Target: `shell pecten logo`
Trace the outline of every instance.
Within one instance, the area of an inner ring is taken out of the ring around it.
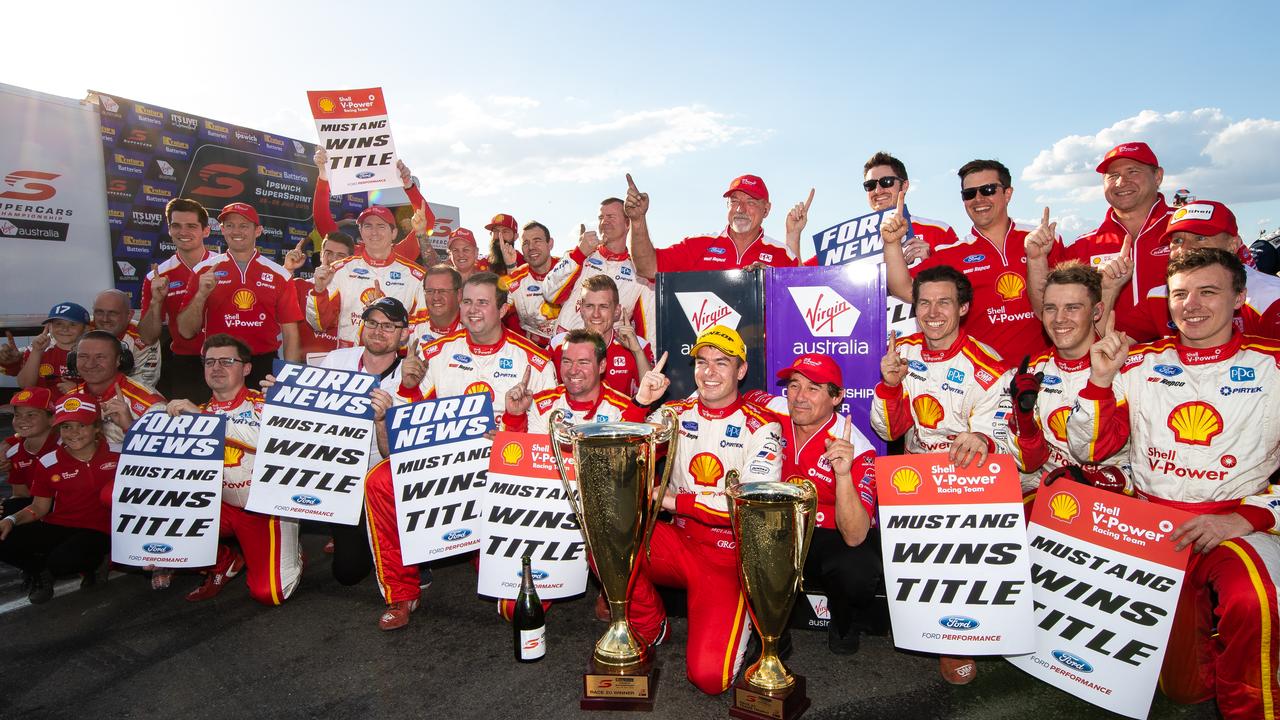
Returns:
[[[75,398],[67,398],[62,404],[60,409],[65,412],[74,412],[81,407],[81,401]]]
[[[997,292],[1004,300],[1009,301],[1017,299],[1022,295],[1025,289],[1025,279],[1016,273],[1012,272],[1005,272],[998,277],[996,287]]]
[[[238,467],[242,462],[244,451],[240,448],[229,445],[224,448],[224,466],[229,467]]]
[[[695,484],[702,486],[715,486],[724,475],[724,468],[720,460],[712,453],[698,453],[690,461],[688,470]]]
[[[1067,437],[1066,426],[1072,408],[1065,406],[1056,409],[1049,415],[1047,424],[1054,437],[1061,442],[1067,442]]]
[[[1063,522],[1069,523],[1080,514],[1079,504],[1076,498],[1068,492],[1058,492],[1052,496],[1049,502],[1049,507],[1052,517]]]
[[[232,299],[233,304],[241,311],[246,311],[252,308],[256,303],[256,297],[253,292],[247,289],[241,289],[234,293]]]
[[[378,299],[379,299],[385,295],[378,286],[368,288],[361,292],[359,297],[362,304],[366,306]]]
[[[13,401],[18,402],[26,401],[32,397],[32,393],[28,390],[21,390],[13,397]]]
[[[492,387],[488,384],[484,382],[473,382],[466,387],[463,394],[469,394],[484,393],[488,394],[491,400],[494,399],[494,393]]]
[[[1213,439],[1224,430],[1223,418],[1213,406],[1201,401],[1192,401],[1177,406],[1170,413],[1167,420],[1167,426],[1172,431],[1175,441],[1191,445],[1210,445]]]
[[[895,490],[900,494],[913,494],[917,492],[922,482],[922,477],[915,469],[908,467],[904,467],[895,471],[890,477],[890,481]]]
[[[523,456],[523,448],[519,443],[511,442],[504,446],[500,454],[503,462],[509,466],[514,466],[518,465]]]
[[[337,105],[331,98],[324,96],[318,100],[317,105],[322,112],[331,113],[337,109]]]
[[[935,429],[943,419],[945,414],[941,405],[932,395],[924,394],[916,397],[912,402],[912,406],[917,422],[926,428]]]

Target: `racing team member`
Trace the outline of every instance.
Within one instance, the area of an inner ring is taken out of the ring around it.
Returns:
[[[1019,369],[1010,383],[1011,410],[1008,415],[1012,438],[1008,444],[1020,468],[1024,500],[1030,504],[1043,474],[1081,464],[1072,457],[1067,440],[1066,423],[1078,395],[1088,380],[1090,368],[1089,351],[1097,337],[1104,311],[1099,271],[1076,261],[1066,261],[1053,269],[1047,276],[1041,320],[1053,347]],[[1126,491],[1130,469],[1127,448],[1121,448],[1110,465],[1084,464],[1078,478],[1102,488],[1116,492]]]
[[[911,301],[912,278],[926,268],[949,265],[966,275],[973,288],[973,303],[964,321],[965,332],[992,346],[1006,362],[1014,362],[1027,355],[1036,356],[1048,346],[1026,290],[1028,247],[1041,247],[1030,239],[1045,237],[1045,247],[1060,247],[1055,224],[1049,224],[1047,212],[1040,226],[1035,229],[1015,223],[1009,216],[1008,209],[1013,193],[1010,171],[996,160],[972,160],[960,168],[961,196],[973,226],[967,235],[954,244],[935,247],[931,256],[909,270],[900,244],[908,226],[903,217],[903,198],[898,196],[898,215],[885,221],[881,228],[889,292],[904,302]]]
[[[257,252],[256,242],[263,230],[257,211],[249,204],[237,202],[226,205],[218,216],[228,251],[210,257],[193,269],[195,292],[178,316],[178,329],[181,336],[189,340],[202,335],[231,334],[245,342],[252,354],[249,382],[255,385],[271,373],[278,353],[289,362],[302,362],[297,325],[303,319],[288,270]]]
[[[249,345],[227,334],[219,333],[207,337],[203,347],[204,378],[212,393],[212,400],[198,406],[189,400],[175,399],[168,404],[167,411],[172,417],[184,412],[223,415],[226,419],[223,483],[219,536],[236,538],[239,550],[220,542],[214,566],[206,570],[203,584],[187,594],[186,600],[194,602],[213,598],[225,588],[228,580],[245,570],[250,597],[264,605],[279,605],[291,595],[300,581],[303,566],[298,520],[246,511],[260,427],[263,394],[244,385],[251,372]]]
[[[523,334],[541,348],[547,348],[554,334],[560,311],[559,307],[548,302],[545,296],[547,277],[557,260],[551,253],[554,242],[547,227],[539,222],[530,222],[525,225],[522,232],[521,241],[525,262],[507,273],[507,290],[512,309],[505,321],[508,327]]]
[[[960,323],[970,309],[974,291],[968,278],[957,269],[945,265],[923,269],[914,277],[912,289],[913,306],[920,332],[899,340],[893,330],[889,334],[888,350],[881,363],[881,382],[876,385],[870,420],[873,430],[888,442],[905,434],[905,452],[913,454],[949,452],[951,462],[966,468],[972,460],[983,465],[989,453],[1002,452],[995,439],[1008,434],[996,422],[1003,394],[1000,381],[1005,371],[998,354],[963,331]],[[940,672],[952,684],[967,684],[976,676],[977,666],[972,658],[940,656]],[[948,252],[944,248],[931,258]]]
[[[43,321],[44,331],[32,339],[28,347],[19,352],[11,333],[6,330],[6,343],[0,346],[0,361],[3,365],[4,374],[14,376],[19,387],[43,387],[58,396],[70,391],[76,384],[74,368],[69,367],[69,356],[75,349],[77,343],[89,328],[90,317],[88,311],[81,305],[71,302],[61,302],[51,308],[47,319]]]
[[[161,370],[160,386],[165,394],[201,401],[208,400],[208,389],[203,381],[199,355],[203,339],[202,334],[190,339],[184,338],[178,330],[178,316],[195,291],[194,268],[215,254],[204,244],[210,233],[208,212],[199,202],[184,198],[175,198],[166,205],[165,211],[168,233],[175,247],[174,255],[150,269],[143,287],[141,314],[138,324],[139,336],[146,345],[158,342],[165,326],[169,328],[171,357],[166,358]]]
[[[1110,332],[1090,349],[1090,379],[1067,423],[1071,452],[1083,462],[1098,462],[1130,441],[1135,491],[1138,497],[1191,512],[1197,516],[1172,530],[1169,540],[1194,550],[1188,565],[1161,672],[1161,689],[1176,702],[1197,703],[1216,696],[1218,710],[1227,718],[1268,718],[1280,704],[1280,688],[1275,675],[1280,659],[1280,616],[1277,612],[1276,572],[1280,562],[1280,539],[1275,534],[1280,503],[1268,480],[1280,454],[1280,398],[1270,390],[1280,383],[1280,343],[1239,334],[1233,327],[1233,314],[1245,302],[1245,274],[1241,260],[1225,250],[1210,248],[1187,251],[1167,264],[1170,312],[1178,335],[1130,348],[1131,339],[1121,331]]]
[[[322,238],[341,230],[332,213],[330,187],[327,176],[328,170],[328,157],[326,148],[318,148],[313,158],[318,170],[318,175],[312,207],[316,230]],[[412,221],[421,227],[430,228],[435,225],[436,219],[407,166],[397,159],[397,170],[400,175],[405,193],[416,216]],[[393,251],[398,258],[409,264],[418,264],[422,252],[417,233],[412,227],[400,241],[394,244]],[[390,221],[390,232],[392,241],[397,233],[397,224],[394,214],[385,207],[371,206],[360,214],[358,222],[362,226],[367,213],[376,210],[375,217]],[[372,235],[383,232],[383,228],[376,226],[367,231],[363,226],[360,230],[361,243],[367,243]],[[379,234],[378,241],[383,239]]]
[[[95,298],[92,309],[92,324],[95,329],[105,330],[116,336],[119,341],[129,349],[133,357],[134,367],[131,378],[145,385],[155,387],[159,381],[161,370],[160,342],[145,343],[142,339],[136,323],[132,319],[131,295],[115,288],[101,291]]]
[[[428,268],[424,279],[424,292],[427,304],[427,319],[419,325],[412,335],[422,346],[445,336],[455,333],[462,329],[460,314],[461,293],[463,278],[458,271],[446,264],[441,263]]]
[[[607,366],[604,379],[606,385],[630,397],[638,390],[640,378],[653,366],[653,350],[648,341],[638,335],[630,323],[624,320],[617,285],[605,274],[589,277],[583,284],[579,310],[585,329],[599,335],[604,341],[607,350]],[[561,333],[551,340],[551,356],[559,368],[559,355],[569,334]]]
[[[33,582],[27,599],[34,604],[45,603],[53,597],[55,577],[79,572],[85,575],[82,586],[96,583],[109,549],[110,517],[110,495],[103,492],[112,484],[119,457],[100,436],[101,423],[98,406],[93,399],[78,393],[71,393],[58,400],[53,419],[61,441],[53,450],[37,459],[31,489],[32,501],[27,507],[0,520],[0,560],[29,574]]]
[[[519,231],[516,219],[508,213],[498,213],[484,228],[491,233],[489,256],[478,261],[478,269],[493,272],[500,276],[508,275],[517,267],[525,262],[525,258],[516,251],[515,242]]]
[[[561,308],[556,333],[584,327],[579,308],[586,283],[592,276],[603,275],[612,279],[617,287],[623,313],[642,336],[652,340],[654,336],[653,318],[655,298],[652,284],[640,276],[627,244],[628,233],[633,231],[634,216],[644,218],[640,211],[627,212],[621,199],[610,197],[602,201],[599,209],[597,230],[589,231],[581,224],[578,245],[566,256],[553,266],[545,284],[547,301]]]
[[[787,247],[764,234],[762,224],[771,208],[767,186],[759,176],[741,175],[733,180],[724,194],[728,208],[728,225],[718,233],[687,237],[670,247],[655,250],[648,232],[646,216],[649,205],[648,194],[639,192],[628,174],[627,214],[631,221],[631,248],[638,272],[645,278],[654,279],[657,272],[677,272],[738,269],[766,266],[783,267],[795,266],[798,261]]]
[[[484,272],[487,267],[487,259],[478,258],[478,245],[473,233],[468,228],[460,227],[451,232],[447,244],[447,252],[449,259],[449,263],[460,275],[464,281],[477,272]]]
[[[1140,308],[1150,289],[1164,284],[1164,269],[1169,257],[1169,248],[1165,239],[1167,222],[1173,212],[1158,189],[1164,175],[1155,154],[1145,142],[1125,142],[1108,151],[1096,169],[1103,177],[1103,193],[1110,207],[1098,228],[1079,237],[1068,246],[1054,248],[1047,256],[1047,266],[1055,265],[1067,259],[1075,259],[1097,269],[1123,252],[1126,235],[1133,240],[1125,256],[1135,262],[1134,276],[1120,294],[1116,307],[1118,329],[1141,341],[1153,340],[1168,333],[1166,327],[1153,325]],[[1028,273],[1042,277],[1045,263],[1028,254]],[[1033,281],[1031,289],[1033,303],[1037,303],[1042,283]]]
[[[332,333],[316,330],[304,319],[298,326],[300,351],[308,364],[317,364],[323,356],[339,347],[338,338]],[[303,249],[309,240],[305,237],[297,247],[289,252],[284,259],[283,266],[292,277],[292,286],[299,308],[305,308],[311,292],[314,288],[314,281],[308,278],[295,277],[296,272],[306,263],[307,255]],[[354,240],[344,233],[335,230],[324,236],[320,253],[320,264],[330,268],[337,262],[351,256],[354,252]]]
[[[30,485],[34,477],[34,468],[38,458],[54,450],[58,442],[57,433],[53,432],[52,419],[52,395],[48,389],[35,387],[20,390],[14,394],[10,404],[13,409],[12,425],[15,434],[5,439],[0,447],[0,472],[7,473],[7,482],[11,488],[11,496],[0,505],[0,515],[9,515],[31,504]]]
[[[147,412],[165,409],[166,400],[152,388],[129,378],[127,372],[132,361],[124,354],[120,342],[109,332],[95,330],[85,334],[77,345],[76,356],[76,369],[82,381],[73,391],[87,396],[98,405],[103,422],[101,431],[113,451],[119,452],[126,433],[136,419]]]
[[[739,396],[738,385],[747,374],[746,347],[736,331],[718,324],[701,333],[692,348],[697,396],[666,403],[678,413],[679,444],[674,456],[666,458],[674,467],[662,507],[675,517],[672,523],[656,523],[647,559],[642,557],[632,585],[628,618],[638,637],[650,646],[662,642],[666,633],[666,612],[654,584],[685,588],[688,594],[687,678],[700,690],[713,696],[727,689],[739,670],[750,634],[745,601],[739,582],[735,541],[730,526],[726,491],[729,471],[739,471],[741,482],[780,480],[782,432],[775,414]],[[660,366],[645,375],[635,399],[637,406],[651,405],[662,397],[671,381],[660,372]]]

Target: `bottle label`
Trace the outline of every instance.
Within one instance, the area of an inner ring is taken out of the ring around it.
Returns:
[[[520,653],[521,659],[526,660],[530,660],[540,658],[544,656],[546,651],[545,638],[545,625],[529,630],[520,630],[520,637],[521,644]]]

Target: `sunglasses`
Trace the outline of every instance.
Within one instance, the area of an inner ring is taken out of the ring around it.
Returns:
[[[862,185],[866,192],[871,192],[876,189],[877,185],[881,188],[890,188],[897,182],[902,181],[898,177],[890,175],[876,179],[866,180]]]
[[[987,197],[993,196],[998,190],[1004,187],[1001,183],[991,183],[971,188],[965,188],[961,190],[961,196],[964,201],[971,201],[980,193],[982,196]]]

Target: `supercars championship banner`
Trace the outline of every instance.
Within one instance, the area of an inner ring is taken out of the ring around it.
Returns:
[[[820,231],[812,236],[818,264],[824,266],[847,264],[857,264],[867,266],[883,266],[883,245],[879,232],[880,223],[896,214],[896,207],[856,217]],[[918,331],[911,305],[889,296],[886,307],[890,326],[905,336]],[[908,240],[915,236],[914,230],[908,225]],[[904,206],[904,214],[910,219],[910,209]]]
[[[186,413],[173,418],[163,411],[144,414],[127,432],[118,464],[112,504],[112,561],[120,564],[180,568],[204,567],[215,563],[218,545],[224,459],[225,416]]]
[[[808,353],[820,353],[833,358],[842,370],[845,387],[845,400],[837,411],[853,418],[857,427],[875,446],[878,454],[885,454],[884,444],[871,428],[869,420],[870,402],[877,381],[886,333],[885,296],[882,265],[856,263],[827,267],[771,268],[765,277],[767,357],[767,378],[774,379],[778,370],[790,366],[796,357]],[[782,394],[780,390],[770,389],[776,394]]]
[[[1029,528],[1033,595],[1036,603],[1034,653],[1006,659],[1035,677],[1101,707],[1137,719],[1149,713],[1191,548],[1176,553],[1168,534],[1192,517],[1189,513],[1061,479],[1050,486],[1040,485]]]
[[[886,586],[895,645],[908,650],[954,655],[1026,653],[1034,650],[1034,619],[1030,569],[1019,475],[1010,455],[990,455],[982,466],[972,461],[967,469],[951,464],[946,453],[877,457],[875,470]]]
[[[494,426],[492,402],[487,392],[425,401],[393,408],[386,416],[399,539],[404,564],[415,564],[477,550],[480,546],[481,514],[492,444],[484,435]]]
[[[667,399],[687,397],[695,391],[690,350],[699,334],[714,325],[724,325],[740,333],[747,349],[748,373],[740,386],[741,390],[773,390],[774,384],[765,377],[763,271],[726,270],[702,272],[659,273],[656,284],[657,344],[655,359],[665,352],[670,353],[665,373],[671,381]]]

